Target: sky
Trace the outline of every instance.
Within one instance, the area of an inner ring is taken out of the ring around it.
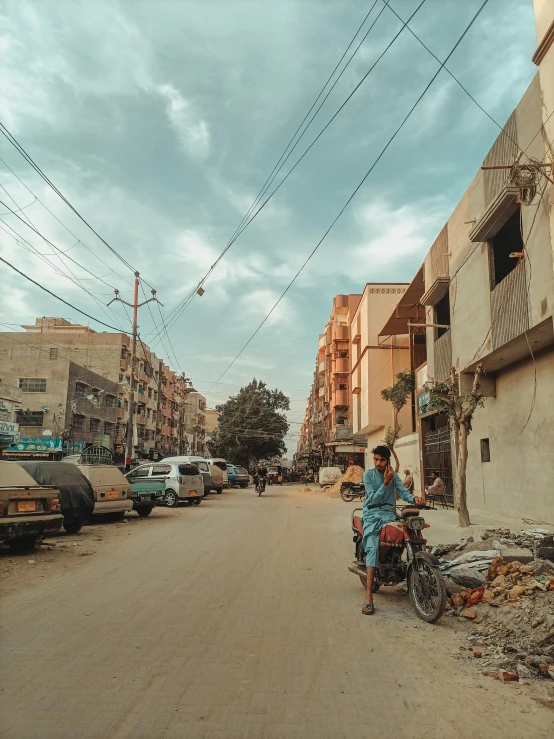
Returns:
[[[366,281],[410,281],[500,131],[443,69],[417,108],[274,312],[217,385],[213,385],[247,342],[331,224],[440,65],[405,28],[321,137],[221,260],[204,285],[205,295],[194,298],[173,324],[169,319],[223,251],[370,9],[366,23],[344,60],[344,65],[374,20],[375,24],[270,188],[269,195],[340,107],[403,25],[381,0],[157,0],[4,0],[0,15],[0,120],[59,190],[98,233],[156,292],[164,308],[139,309],[139,336],[172,368],[187,375],[213,408],[255,377],[291,396],[289,452],[294,452],[313,373],[318,337],[328,319],[335,294],[361,292]],[[105,323],[130,331],[130,321],[121,306],[105,307],[115,288],[130,302],[133,273],[66,205],[4,137],[0,139],[0,252],[7,261],[69,303]],[[536,73],[531,57],[536,45],[532,0],[490,0],[446,66],[502,126]],[[57,316],[107,331],[0,263],[0,330],[15,330],[39,316]],[[409,25],[439,59],[444,60],[483,0],[426,0]],[[391,7],[406,21],[422,0],[389,0]],[[51,242],[47,243],[9,210],[13,210]]]

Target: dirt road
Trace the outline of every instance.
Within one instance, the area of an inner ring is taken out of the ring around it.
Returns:
[[[80,739],[85,737],[174,739],[381,738],[465,739],[552,736],[554,712],[530,699],[522,685],[497,683],[453,659],[460,643],[453,630],[461,627],[450,617],[434,628],[415,619],[405,595],[391,590],[376,595],[376,616],[364,618],[359,611],[364,597],[358,580],[345,569],[352,556],[348,504],[289,488],[273,487],[260,499],[250,490],[231,491],[179,512],[157,509],[150,518],[116,527],[91,526],[79,540],[93,556],[79,557],[79,550],[36,555],[37,564],[28,565],[29,556],[8,566],[19,573],[8,575],[1,605],[1,732],[4,739]]]

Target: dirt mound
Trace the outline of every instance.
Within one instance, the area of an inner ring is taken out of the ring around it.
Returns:
[[[333,498],[340,498],[340,491],[342,483],[345,482],[362,483],[362,476],[364,472],[363,468],[356,465],[352,465],[346,471],[333,486],[326,491],[329,496]]]

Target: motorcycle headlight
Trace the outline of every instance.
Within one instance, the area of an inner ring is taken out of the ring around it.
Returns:
[[[408,529],[418,531],[424,529],[425,522],[422,517],[410,517],[406,524]]]

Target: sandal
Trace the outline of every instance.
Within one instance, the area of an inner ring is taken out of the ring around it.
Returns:
[[[375,611],[374,606],[373,604],[365,604],[362,608],[362,614],[365,615],[373,615]]]

